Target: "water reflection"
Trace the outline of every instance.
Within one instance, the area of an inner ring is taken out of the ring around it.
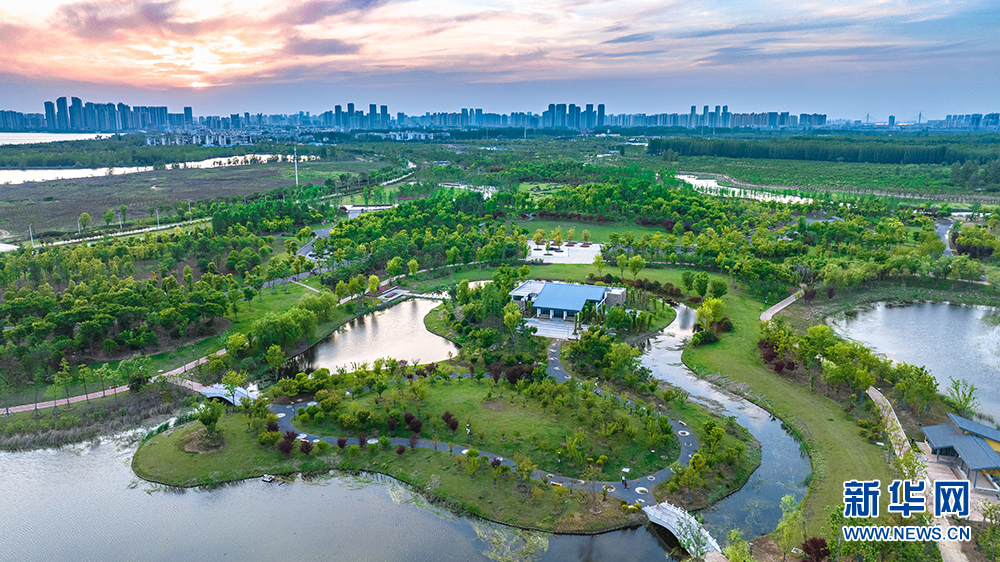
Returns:
[[[390,357],[423,363],[448,359],[448,353],[457,354],[458,348],[455,344],[426,330],[423,321],[424,316],[441,303],[425,299],[411,299],[384,310],[355,319],[290,361],[282,368],[281,375],[287,377],[299,372],[310,372],[322,367],[334,370],[339,366],[350,368],[352,363],[371,362],[380,357]]]
[[[995,384],[1000,377],[1000,325],[990,319],[998,313],[997,308],[931,303],[922,303],[900,306],[883,302],[868,307],[843,313],[829,320],[829,324],[841,335],[859,341],[894,360],[927,367],[939,382],[939,392],[946,394],[950,376],[956,379],[964,378],[976,386],[981,411],[1000,420],[1000,385]]]
[[[762,463],[743,488],[702,512],[706,526],[717,540],[723,541],[728,529],[739,529],[748,537],[759,536],[773,531],[781,517],[780,498],[790,494],[801,500],[806,490],[805,480],[811,469],[808,458],[802,455],[799,445],[768,412],[744,399],[726,392],[694,375],[681,361],[681,355],[695,323],[695,311],[679,304],[677,319],[663,332],[646,343],[642,363],[651,369],[655,377],[669,382],[691,393],[692,399],[709,407],[721,408],[724,416],[734,415],[739,424],[747,428],[762,445]]]
[[[293,557],[346,560],[609,560],[660,560],[671,546],[656,533],[642,529],[623,531],[592,537],[552,537],[535,533],[525,533],[484,521],[443,512],[391,478],[330,475],[282,484],[251,480],[207,490],[171,488],[145,482],[130,472],[130,461],[138,442],[135,438],[108,438],[99,443],[20,453],[0,453],[0,465],[5,469],[0,485],[4,514],[0,519],[0,559],[41,560],[77,560],[97,556],[109,560],[281,560]]]

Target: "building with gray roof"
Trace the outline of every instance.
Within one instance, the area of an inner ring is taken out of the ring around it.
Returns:
[[[524,282],[509,293],[513,301],[520,303],[523,307],[530,303],[535,316],[545,316],[567,320],[571,319],[581,312],[588,303],[592,303],[598,309],[607,306],[625,305],[625,288],[619,287],[596,286],[531,280]]]
[[[951,423],[926,427],[922,428],[927,443],[939,461],[941,456],[952,457],[957,467],[965,477],[970,479],[973,487],[995,491],[999,488],[993,477],[1000,473],[1000,430],[995,429],[950,413]],[[979,487],[980,474],[989,481],[990,487]]]

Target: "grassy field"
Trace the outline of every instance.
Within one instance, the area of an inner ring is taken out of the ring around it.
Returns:
[[[36,234],[47,231],[76,231],[77,219],[81,212],[88,212],[97,224],[106,210],[124,204],[128,206],[128,218],[149,218],[148,209],[162,203],[172,207],[174,202],[247,195],[275,188],[294,185],[294,172],[289,162],[220,168],[163,170],[119,175],[6,185],[0,193],[0,229],[9,230],[15,239],[28,239],[27,225],[31,223]],[[299,164],[300,183],[322,184],[330,174],[352,174],[382,167],[385,162],[332,162],[319,161]]]
[[[419,449],[399,455],[392,449],[377,448],[372,452],[364,450],[354,457],[334,446],[325,454],[315,451],[309,457],[296,450],[287,458],[274,450],[260,447],[240,416],[234,415],[220,419],[218,427],[225,439],[225,448],[218,452],[196,453],[184,451],[184,446],[194,432],[203,428],[198,421],[153,437],[141,445],[133,459],[132,468],[144,478],[174,486],[197,486],[255,477],[265,473],[286,474],[302,471],[317,472],[338,468],[354,472],[363,471],[380,472],[408,482],[429,497],[447,506],[510,525],[559,532],[595,532],[639,523],[639,517],[626,515],[615,500],[602,501],[578,490],[570,496],[571,489],[548,486],[538,481],[522,482],[510,473],[495,482],[487,467],[481,468],[473,478],[459,467],[454,456],[445,451]],[[595,503],[599,509],[589,509]]]
[[[814,473],[806,504],[807,529],[810,534],[819,534],[826,506],[842,503],[842,484],[844,480],[867,478],[888,478],[889,470],[883,458],[883,449],[869,443],[860,437],[854,420],[845,414],[838,403],[774,374],[765,368],[756,348],[759,316],[764,304],[732,289],[723,299],[736,328],[735,333],[723,335],[719,343],[704,347],[686,349],[683,360],[698,373],[721,373],[731,380],[748,384],[763,406],[797,428],[809,441]],[[580,279],[593,270],[592,266],[576,265],[553,265],[532,268],[531,275],[556,279],[568,277]],[[644,269],[639,276],[679,285],[683,269]],[[722,276],[711,274],[711,278],[727,279]]]
[[[577,394],[562,406],[521,395],[505,383],[495,385],[489,377],[479,380],[464,378],[461,383],[457,380],[439,381],[430,386],[426,396],[418,403],[412,396],[406,383],[397,395],[392,388],[380,398],[370,391],[342,403],[321,421],[299,419],[297,427],[312,434],[336,437],[351,436],[357,432],[345,429],[337,419],[337,415],[360,408],[375,412],[381,419],[375,426],[384,427],[384,417],[379,411],[387,407],[401,412],[409,411],[425,422],[420,434],[422,438],[454,443],[457,449],[470,445],[507,458],[519,453],[528,455],[541,469],[578,478],[586,463],[575,462],[565,451],[561,461],[558,453],[566,437],[579,432],[584,436],[579,448],[585,458],[608,457],[603,479],[613,480],[623,466],[638,474],[649,474],[666,467],[676,459],[679,447],[672,433],[664,434],[666,442],[651,448],[644,438],[624,439],[624,434],[599,439],[590,414],[605,407],[599,399],[586,407],[585,394]],[[615,416],[627,416],[639,437],[645,434],[644,424],[616,405],[613,409]],[[440,417],[447,410],[460,422],[457,431],[449,431]],[[411,434],[399,416],[400,426],[390,437],[405,437]],[[471,440],[466,433],[466,428],[471,429]]]
[[[756,347],[759,332],[757,326],[762,304],[745,296],[731,294],[727,299],[727,310],[736,328],[734,333],[722,336],[719,343],[703,347],[686,349],[683,356],[685,363],[701,374],[720,373],[732,381],[749,384],[751,392],[758,397],[759,403],[802,434],[808,444],[813,467],[813,477],[805,503],[807,536],[818,535],[825,519],[826,506],[842,504],[843,498],[843,481],[855,479],[891,479],[890,471],[883,457],[884,448],[870,444],[859,435],[857,426],[852,416],[845,414],[840,404],[781,377],[766,369]]]

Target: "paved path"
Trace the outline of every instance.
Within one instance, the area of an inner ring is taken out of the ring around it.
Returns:
[[[889,401],[875,387],[869,387],[867,393],[877,405],[885,420],[889,434],[889,438],[896,456],[901,456],[910,450],[912,446],[909,441]],[[926,482],[925,489],[925,503],[929,511],[933,503],[933,482],[941,477],[936,475],[943,474],[946,479],[956,478],[950,471],[932,470],[922,461],[919,476]],[[961,550],[961,544],[955,541],[942,540],[937,542],[943,562],[967,562],[967,558]],[[933,518],[933,524],[947,529],[950,525],[945,517]]]
[[[776,314],[789,305],[797,300],[797,297],[793,294],[771,307],[764,311],[760,316],[760,321],[768,321]]]
[[[298,281],[293,280],[292,283],[293,283],[311,291],[318,293],[322,292],[321,291],[305,284]]]
[[[212,355],[206,356],[185,364],[173,370],[153,376],[150,382],[153,382],[160,377],[168,377],[170,382],[200,393],[205,387],[201,384],[183,377],[187,370],[193,369],[199,365],[208,361],[214,355],[222,355],[227,350],[223,349]],[[130,390],[128,385],[121,385],[114,388],[94,392],[84,395],[73,396],[68,399],[71,404],[90,399],[101,398],[109,393],[112,395]],[[12,414],[36,409],[51,408],[57,405],[57,400],[28,404],[8,408]],[[66,400],[60,399],[58,405],[66,406]]]

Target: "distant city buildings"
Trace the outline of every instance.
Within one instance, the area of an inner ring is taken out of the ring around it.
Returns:
[[[492,113],[480,108],[462,108],[458,111],[408,115],[402,112],[391,114],[387,105],[369,104],[366,111],[352,103],[338,105],[317,115],[304,111],[292,114],[233,113],[227,116],[195,116],[192,107],[184,107],[181,113],[170,113],[166,106],[131,106],[124,104],[85,102],[77,97],[60,97],[53,101],[44,101],[42,113],[22,113],[14,111],[0,111],[0,131],[28,131],[113,133],[133,131],[183,133],[200,136],[196,142],[202,139],[243,139],[258,136],[266,130],[283,129],[384,132],[383,138],[402,139],[434,138],[421,135],[400,135],[387,133],[401,130],[514,128],[533,129],[564,129],[572,131],[592,131],[608,127],[625,128],[668,127],[697,130],[701,133],[737,128],[766,129],[908,129],[988,130],[1000,128],[1000,113],[949,115],[945,120],[925,121],[919,115],[916,122],[899,122],[891,115],[886,122],[851,120],[828,120],[827,114],[778,112],[731,113],[728,105],[703,106],[691,105],[689,113],[607,113],[604,104],[551,103],[540,113],[526,112]]]

